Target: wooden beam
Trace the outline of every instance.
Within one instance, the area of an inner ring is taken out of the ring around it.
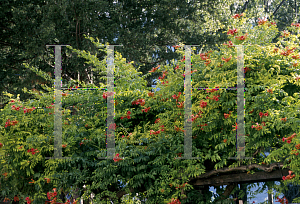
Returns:
[[[260,182],[273,181],[277,181],[282,180],[282,176],[285,176],[289,174],[289,172],[288,174],[289,169],[281,169],[279,170],[275,170],[271,172],[267,172],[263,171],[261,172],[257,172],[253,174],[242,173],[214,176],[211,178],[205,178],[193,180],[190,184],[193,185],[200,185],[204,186],[207,185],[212,186],[229,185],[233,183],[251,183]]]

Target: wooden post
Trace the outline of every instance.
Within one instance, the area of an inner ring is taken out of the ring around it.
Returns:
[[[269,204],[273,204],[273,193],[269,194],[268,192],[268,202]],[[271,190],[269,188],[268,186],[268,190]]]
[[[239,204],[243,204],[243,200],[239,200]]]

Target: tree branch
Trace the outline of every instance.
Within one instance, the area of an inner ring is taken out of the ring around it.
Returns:
[[[283,167],[283,163],[272,163],[271,165],[267,166],[268,165],[263,165],[253,164],[236,167],[232,168],[228,168],[226,167],[221,169],[215,170],[210,171],[202,175],[195,177],[196,179],[203,178],[208,178],[214,175],[221,173],[225,173],[237,171],[249,171],[253,169],[257,168],[261,169],[266,172],[270,172],[276,167]]]
[[[257,150],[253,155],[253,157],[254,157],[264,149],[265,148],[261,147],[258,149]]]
[[[273,17],[279,9],[285,1],[286,0],[282,0],[282,2],[280,4],[275,10],[272,15]]]
[[[249,2],[249,1],[250,0],[246,1],[241,12],[239,13],[243,13],[246,9]],[[237,12],[237,11],[236,10],[236,12]]]

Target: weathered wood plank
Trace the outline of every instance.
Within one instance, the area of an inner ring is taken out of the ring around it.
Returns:
[[[257,172],[253,174],[242,173],[222,175],[218,176],[214,176],[211,178],[201,178],[193,180],[190,184],[193,185],[208,185],[213,186],[228,185],[232,183],[251,183],[258,182],[273,181],[277,181],[282,180],[282,176],[284,176],[288,175],[288,170],[290,169],[283,169],[279,170],[274,170],[271,172]]]

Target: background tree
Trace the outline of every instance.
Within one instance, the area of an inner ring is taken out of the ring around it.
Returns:
[[[119,201],[126,194],[144,193],[149,202],[167,203],[177,196],[183,203],[208,202],[212,195],[204,189],[200,192],[192,188],[196,179],[204,179],[213,171],[214,178],[225,169],[228,174],[234,171],[244,172],[246,167],[255,172],[261,169],[273,168],[278,161],[282,167],[290,167],[296,177],[292,181],[299,182],[299,156],[294,153],[299,153],[297,99],[297,92],[290,94],[283,90],[285,80],[298,86],[298,77],[295,73],[299,52],[295,46],[299,40],[293,35],[285,36],[278,44],[270,43],[277,33],[276,25],[261,20],[252,30],[250,19],[242,17],[239,19],[231,19],[231,25],[237,29],[237,33],[232,35],[229,31],[230,40],[235,44],[243,43],[249,45],[245,50],[245,58],[246,96],[245,128],[246,132],[246,157],[254,157],[253,160],[234,161],[227,158],[236,154],[236,109],[236,93],[223,90],[213,90],[193,91],[192,101],[193,123],[193,155],[202,158],[198,160],[174,160],[174,158],[182,156],[184,139],[183,128],[183,95],[184,87],[182,83],[184,71],[183,48],[176,50],[183,57],[178,60],[177,66],[162,66],[155,71],[165,75],[160,80],[158,86],[161,90],[151,94],[146,79],[147,75],[139,76],[132,64],[128,64],[121,54],[116,53],[116,120],[116,159],[99,161],[94,158],[106,156],[105,144],[106,140],[106,98],[104,92],[97,90],[78,90],[63,95],[64,127],[62,139],[65,146],[63,152],[65,156],[73,157],[71,161],[45,161],[44,157],[53,155],[53,120],[48,116],[52,115],[53,89],[48,88],[49,93],[34,94],[38,100],[19,101],[13,102],[5,107],[0,118],[1,130],[1,143],[5,144],[1,150],[1,162],[3,163],[1,185],[7,196],[15,195],[18,190],[23,197],[29,196],[39,202],[45,197],[46,193],[54,187],[70,190],[71,185],[81,188],[85,183],[87,187],[86,195],[92,192],[96,195],[95,201],[100,203],[109,200]],[[228,44],[219,46],[219,50],[193,55],[193,87],[236,87],[237,50]],[[100,60],[81,50],[70,49],[88,62],[97,65],[97,72],[106,70],[105,60]],[[269,157],[264,157],[258,154],[259,150],[271,147]],[[78,110],[78,115],[69,115],[67,110],[71,105]],[[227,198],[230,193],[226,189],[218,199]],[[244,40],[239,40],[246,32],[248,37]],[[119,180],[128,185],[123,188]],[[286,185],[290,180],[281,182]],[[295,32],[298,28],[289,28]],[[254,43],[259,39],[260,45]],[[132,84],[133,79],[136,83]]]
[[[83,37],[84,34],[99,39],[100,43],[123,44],[122,48],[116,48],[129,62],[133,61],[137,70],[139,66],[144,75],[159,63],[163,64],[179,56],[170,47],[181,42],[188,44],[213,44],[220,40],[212,33],[221,27],[219,12],[226,18],[221,21],[225,23],[229,13],[229,7],[234,1],[178,1],[173,0],[163,1],[83,1],[52,0],[48,1],[36,0],[12,1],[4,0],[1,6],[1,33],[0,37],[1,51],[0,92],[7,91],[15,95],[22,93],[22,99],[29,98],[33,95],[23,94],[22,88],[42,90],[41,84],[51,85],[49,81],[42,78],[23,66],[24,62],[36,67],[54,77],[53,69],[54,55],[53,46],[47,49],[45,45],[50,44],[69,44],[78,49],[87,50],[96,55],[99,59],[103,59],[105,54],[99,51],[88,41]],[[63,74],[63,84],[74,84],[74,80],[97,84],[98,74],[94,73],[93,78],[91,71],[92,65],[86,65],[82,60],[63,48],[62,56]],[[159,77],[154,75],[147,79],[149,87],[153,79]],[[2,94],[3,104],[7,104],[8,98]]]

